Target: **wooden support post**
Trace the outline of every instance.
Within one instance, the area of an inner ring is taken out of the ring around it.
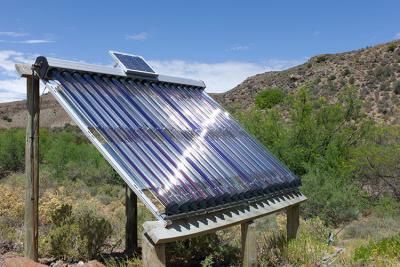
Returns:
[[[296,238],[299,225],[299,204],[295,204],[297,205],[289,206],[286,211],[287,213],[287,240],[295,239]]]
[[[255,228],[255,224],[253,221],[249,221],[241,224],[241,232],[242,254],[241,252],[242,260],[242,266],[245,267],[250,267],[257,266],[257,249]]]
[[[155,245],[145,233],[142,236],[142,256],[143,266],[146,267],[165,267],[166,263],[165,244],[161,244]]]
[[[25,161],[26,175],[27,179],[26,184],[25,209],[24,223],[25,229],[24,256],[38,262],[38,206],[39,184],[39,121],[40,107],[39,84],[39,79],[32,79],[32,75],[27,77],[27,107],[28,111],[27,120],[26,138]]]
[[[126,220],[126,224],[125,231],[126,229],[125,244],[125,253],[130,256],[134,255],[135,252],[137,252],[138,244],[137,220],[137,197],[135,193],[125,184],[125,197],[126,195],[125,202]]]

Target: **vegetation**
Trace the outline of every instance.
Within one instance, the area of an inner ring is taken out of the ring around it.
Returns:
[[[290,169],[303,178],[303,192],[310,197],[304,207],[304,216],[309,217],[318,216],[328,224],[335,226],[353,220],[365,210],[377,204],[381,197],[391,191],[389,199],[397,198],[398,181],[398,170],[395,162],[399,162],[399,132],[398,127],[378,126],[367,120],[361,113],[361,103],[355,99],[355,88],[348,88],[341,94],[337,103],[330,103],[324,98],[312,99],[307,88],[302,88],[296,93],[288,97],[284,103],[285,113],[276,109],[264,110],[255,109],[243,112],[237,113],[238,118],[247,129],[251,132],[280,159],[288,165]],[[373,198],[366,198],[368,192],[361,189],[364,185],[371,185],[381,182],[382,186],[377,187],[380,195]],[[383,135],[387,144],[383,145]]]
[[[367,245],[358,247],[355,251],[354,259],[357,261],[368,262],[373,262],[377,258],[379,262],[383,259],[390,260],[400,260],[400,233],[392,237],[383,239],[379,241],[372,241]]]
[[[373,266],[399,264],[400,202],[400,129],[398,125],[380,125],[369,120],[362,112],[355,88],[350,87],[342,91],[334,103],[322,97],[313,97],[308,88],[304,87],[289,95],[277,88],[263,91],[256,99],[256,107],[243,111],[235,111],[234,116],[261,142],[302,179],[302,190],[309,199],[302,207],[303,219],[300,226],[299,238],[287,243],[282,215],[274,216],[257,221],[258,229],[258,259],[261,266],[304,265],[323,264],[324,259],[335,260],[338,264],[346,266],[362,264]],[[62,258],[69,261],[97,258],[112,266],[140,266],[140,259],[114,258],[107,255],[124,248],[124,184],[116,173],[78,130],[71,126],[63,129],[41,129],[40,150],[40,257]],[[14,251],[22,251],[23,206],[25,179],[23,175],[25,132],[20,129],[0,130],[0,254],[4,243]],[[167,247],[172,266],[189,266],[193,265],[212,266],[233,266],[238,264],[240,252],[240,229],[234,228],[225,231],[177,243]],[[139,203],[139,224],[152,218],[150,213]],[[335,233],[332,245],[327,243],[328,233]],[[345,252],[337,252],[339,247],[346,247]]]
[[[271,108],[276,105],[284,101],[285,93],[281,90],[277,88],[270,88],[264,90],[257,95],[255,99],[255,102],[258,108],[262,109]]]
[[[91,259],[99,255],[103,246],[105,245],[105,241],[111,236],[112,230],[111,224],[104,218],[96,214],[96,211],[87,209],[82,210],[78,213],[72,213],[72,206],[67,204],[63,204],[51,214],[51,218],[53,224],[45,242],[48,242],[49,248],[48,253],[53,256],[67,260]]]

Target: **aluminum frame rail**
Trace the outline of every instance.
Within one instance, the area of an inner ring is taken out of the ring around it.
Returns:
[[[46,86],[91,141],[156,217],[160,220],[213,209],[245,203],[255,199],[278,196],[284,192],[296,191],[301,181],[284,166],[258,142],[242,129],[240,125],[211,98],[203,91],[204,87],[186,83],[182,84],[145,78],[131,77],[103,71],[88,71],[71,64],[70,68],[46,65],[46,70],[41,72],[42,77],[46,79]],[[153,201],[143,192],[148,188],[166,209],[166,214],[158,209]]]

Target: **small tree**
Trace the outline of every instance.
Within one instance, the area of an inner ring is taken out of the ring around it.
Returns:
[[[283,102],[284,98],[285,98],[285,94],[281,89],[277,88],[268,88],[258,93],[255,99],[255,102],[258,108],[263,109],[271,108],[276,105]]]

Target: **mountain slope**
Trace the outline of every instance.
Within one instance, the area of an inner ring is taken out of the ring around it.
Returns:
[[[378,121],[383,121],[391,123],[400,123],[400,40],[388,43],[345,53],[320,55],[313,57],[304,64],[282,71],[267,72],[250,77],[233,89],[223,94],[213,94],[214,98],[226,107],[246,108],[252,106],[257,93],[267,88],[278,87],[287,92],[293,91],[300,86],[307,84],[314,96],[323,96],[334,100],[340,91],[347,86],[354,85],[358,90],[359,96],[364,102],[364,111],[372,118]]]
[[[61,127],[68,123],[73,124],[67,113],[65,112],[51,94],[46,94],[41,97],[40,124],[41,127]],[[22,128],[26,127],[26,101],[17,101],[13,102],[5,103],[0,103],[0,129],[5,128]]]

